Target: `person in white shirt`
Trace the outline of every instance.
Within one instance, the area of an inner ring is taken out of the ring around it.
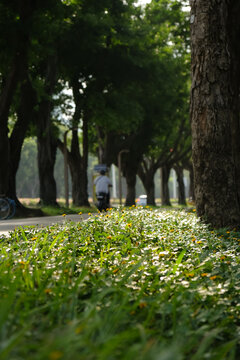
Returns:
[[[110,206],[110,196],[109,187],[112,187],[112,185],[109,178],[105,175],[107,173],[103,170],[100,171],[100,176],[97,177],[94,181],[94,183],[96,187],[96,192],[97,196],[104,196],[106,200],[106,208],[109,208]],[[99,210],[101,211],[100,208]]]

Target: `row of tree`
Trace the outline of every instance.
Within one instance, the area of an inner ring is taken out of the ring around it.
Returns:
[[[182,10],[183,1],[170,0],[154,0],[144,8],[138,7],[135,0],[12,0],[2,0],[0,6],[0,47],[6,50],[0,53],[0,194],[5,194],[17,201],[18,211],[25,211],[16,196],[16,177],[23,143],[26,136],[37,135],[38,151],[38,166],[41,203],[56,204],[57,197],[54,170],[57,147],[64,153],[67,143],[67,158],[71,175],[73,204],[89,206],[87,187],[88,153],[97,154],[100,163],[117,165],[121,153],[122,168],[127,184],[126,206],[134,204],[136,179],[138,173],[147,192],[149,203],[154,204],[154,175],[161,166],[165,185],[171,168],[175,167],[179,174],[183,168],[191,168],[190,155],[190,133],[188,117],[189,67],[189,45],[188,14]]]
[[[35,138],[26,138],[23,147],[21,154],[21,159],[17,174],[16,180],[17,194],[18,198],[33,198],[35,199],[39,197],[39,182],[37,164],[37,143]],[[170,174],[167,190],[170,195],[165,194],[164,199],[170,202],[170,198],[177,199],[179,204],[186,204],[186,198],[192,198],[193,194],[191,186],[193,185],[189,175],[190,175],[189,171],[182,171],[182,168],[177,175],[173,168]],[[54,177],[56,181],[57,191],[57,199],[66,199],[66,191],[64,175],[64,166],[63,155],[58,149],[56,157],[56,161],[54,169]],[[90,202],[94,199],[94,191],[93,180],[99,174],[94,167],[99,163],[96,157],[90,154],[88,160],[88,191]],[[113,200],[113,205],[119,198],[119,171],[115,166],[111,166],[108,173],[113,185],[111,192],[111,197]],[[155,195],[155,201],[159,201],[162,197],[161,169],[159,169],[155,175],[154,179]],[[146,192],[140,179],[137,175],[136,190],[136,198],[142,195]],[[121,189],[122,197],[125,198],[127,189],[125,179],[121,177]],[[71,200],[71,177],[69,177],[69,197]]]

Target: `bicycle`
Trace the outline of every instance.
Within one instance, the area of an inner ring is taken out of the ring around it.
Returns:
[[[108,210],[107,209],[107,195],[108,194],[101,192],[95,196],[97,196],[97,207],[100,212]]]
[[[0,220],[4,220],[12,218],[15,214],[16,210],[16,204],[14,200],[7,197],[3,195],[0,195]]]

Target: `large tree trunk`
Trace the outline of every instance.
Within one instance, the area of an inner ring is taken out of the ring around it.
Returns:
[[[47,126],[43,126],[44,124],[44,118],[41,119],[41,124],[46,132],[42,132],[38,132],[38,137],[37,141],[38,147],[38,167],[39,171],[40,193],[40,203],[46,205],[51,205],[56,206],[58,205],[56,200],[57,196],[56,183],[54,176],[54,167],[56,158],[57,144],[56,140],[53,135],[51,130]],[[41,127],[39,125],[38,129]]]
[[[57,193],[56,182],[54,176],[54,167],[56,158],[57,144],[57,140],[53,130],[53,126],[51,122],[52,102],[52,96],[56,82],[56,59],[50,59],[47,65],[47,72],[46,76],[45,85],[46,98],[41,101],[38,111],[37,128],[38,161],[39,178],[40,186],[40,203],[47,205],[52,205],[57,206]]]
[[[25,215],[29,213],[39,215],[43,214],[38,209],[35,214],[33,209],[29,209],[24,207],[19,201],[16,194],[16,176],[19,165],[22,147],[25,137],[27,129],[31,120],[34,115],[34,107],[36,104],[37,99],[35,90],[33,88],[30,80],[26,71],[26,77],[21,86],[20,91],[21,95],[19,107],[17,111],[17,120],[14,127],[10,137],[10,169],[9,186],[7,195],[11,198],[15,200],[18,215]]]
[[[141,156],[140,152],[136,153],[136,148],[135,150],[134,147],[129,152],[123,153],[121,158],[122,160],[121,164],[122,162],[123,175],[125,176],[127,185],[127,191],[125,204],[126,206],[130,206],[135,205],[136,195],[136,184],[137,174],[139,166],[141,160]]]
[[[10,108],[12,101],[13,96],[17,85],[18,80],[19,66],[19,56],[16,56],[13,63],[8,76],[3,85],[0,98],[0,194],[7,194],[8,190],[9,178],[10,151],[10,148],[8,134],[8,117]]]
[[[78,78],[73,78],[71,81],[71,87],[72,87],[75,105],[75,112],[73,118],[72,140],[71,143],[71,151],[68,151],[68,162],[70,169],[72,181],[72,198],[74,206],[90,206],[88,199],[88,178],[87,174],[88,166],[88,125],[89,115],[87,111],[83,111],[83,104],[81,95],[79,91],[79,83]],[[78,130],[80,119],[82,119],[82,156],[80,152],[80,147],[78,135]]]
[[[135,205],[136,191],[135,189],[136,185],[136,171],[133,170],[135,169],[128,168],[126,171],[125,175],[127,184],[127,193],[126,197],[125,206],[130,206]]]
[[[78,135],[78,131],[73,129],[72,133],[72,137],[71,150],[68,154],[68,161],[70,169],[72,181],[72,198],[74,206],[89,206],[87,187],[88,182],[87,177],[87,167],[86,152],[86,148],[84,153],[84,157],[80,155]],[[83,146],[84,148],[84,143]]]
[[[181,166],[175,164],[174,169],[175,170],[177,175],[178,189],[178,203],[181,205],[186,205],[185,188],[184,182],[183,169]]]
[[[155,163],[153,163],[147,164],[147,161],[143,160],[143,161],[138,170],[138,175],[140,178],[142,182],[147,195],[147,204],[149,205],[156,206],[155,199],[155,190],[154,177],[157,169],[155,169]]]
[[[155,197],[155,192],[154,175],[150,180],[149,178],[145,188],[146,189],[147,197],[147,204],[149,205],[156,206]]]
[[[194,172],[197,214],[208,223],[215,227],[235,226],[240,224],[240,145],[239,108],[239,52],[233,48],[239,44],[236,40],[239,33],[239,4],[235,1],[230,2],[226,0],[219,1],[213,0],[191,0],[191,28],[192,62],[191,116],[192,134],[192,152]]]
[[[161,200],[161,204],[164,206],[171,206],[169,190],[168,183],[170,172],[171,168],[168,166],[166,165],[161,168],[161,195],[162,199]]]
[[[0,194],[8,194],[9,190],[10,164],[11,161],[10,156],[10,146],[8,136],[8,117],[10,108],[16,88],[18,84],[19,80],[23,80],[23,72],[25,76],[26,69],[28,65],[28,57],[29,35],[31,20],[34,10],[34,4],[30,1],[20,0],[18,5],[20,22],[17,28],[18,30],[16,34],[15,43],[16,45],[15,54],[12,59],[8,59],[12,62],[7,75],[2,73],[3,81],[0,98]],[[11,43],[10,46],[15,46]]]

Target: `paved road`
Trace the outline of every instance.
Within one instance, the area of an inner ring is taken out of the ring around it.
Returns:
[[[40,227],[49,226],[56,223],[62,223],[66,221],[74,221],[76,222],[84,220],[88,218],[90,216],[87,214],[78,215],[74,214],[69,214],[71,215],[61,216],[49,216],[39,217],[27,218],[19,219],[1,220],[0,223],[0,235],[3,234],[7,235],[10,231],[12,231],[16,228],[20,227],[31,226],[35,225]]]

